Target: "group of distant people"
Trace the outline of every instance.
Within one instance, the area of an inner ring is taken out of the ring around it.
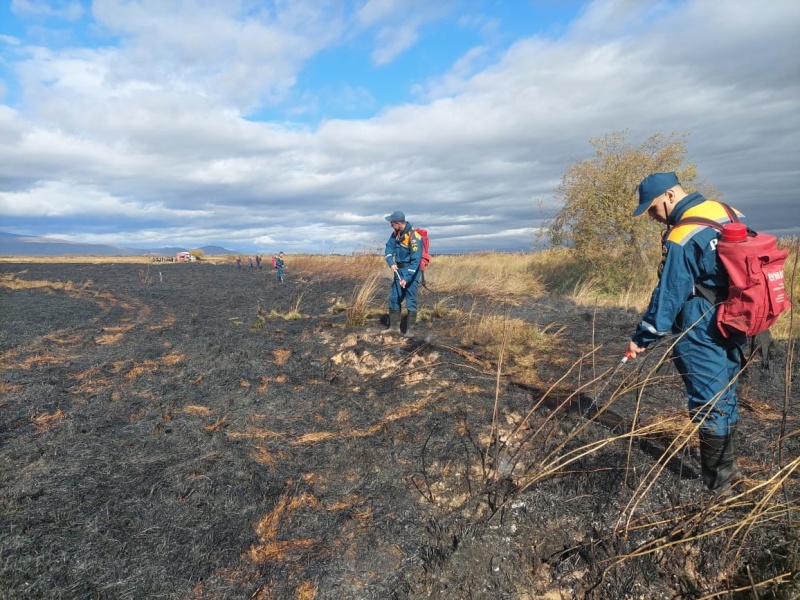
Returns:
[[[278,254],[272,256],[272,266],[276,270],[278,282],[283,283],[284,281],[285,270],[284,253],[280,251]],[[246,260],[249,268],[256,268],[260,270],[263,268],[263,258],[261,255],[251,256],[247,255]],[[241,256],[237,256],[235,260],[237,269],[243,269],[243,260]]]

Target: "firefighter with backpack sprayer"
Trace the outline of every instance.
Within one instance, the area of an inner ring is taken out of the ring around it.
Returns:
[[[417,293],[420,281],[419,275],[422,258],[422,236],[412,228],[411,223],[406,222],[405,214],[399,210],[384,218],[390,223],[393,230],[385,246],[385,259],[387,264],[393,272],[393,280],[389,298],[389,332],[400,334],[401,309],[404,300],[408,314],[405,337],[413,337],[417,318]]]
[[[277,278],[278,282],[283,283],[284,281],[285,262],[284,261],[284,253],[281,251],[274,259],[274,264],[277,271]]]
[[[634,358],[655,341],[669,335],[679,336],[674,345],[673,356],[688,393],[689,416],[699,425],[702,481],[711,492],[724,495],[743,476],[737,467],[734,439],[739,413],[736,390],[746,339],[744,334],[724,338],[716,325],[714,304],[700,289],[713,290],[717,297],[724,297],[728,286],[727,276],[715,251],[720,236],[716,228],[699,224],[681,224],[679,220],[694,218],[710,219],[722,225],[730,221],[728,213],[720,203],[708,200],[697,192],[686,194],[674,173],[652,173],[641,182],[638,189],[639,203],[633,213],[634,217],[647,213],[650,218],[667,226],[662,238],[662,261],[659,267],[659,282],[652,293],[649,306],[626,348],[626,354]]]

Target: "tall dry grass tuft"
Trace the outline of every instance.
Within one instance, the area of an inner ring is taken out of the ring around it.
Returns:
[[[562,330],[549,327],[542,327],[519,318],[511,317],[505,312],[485,309],[480,311],[475,307],[468,311],[443,306],[439,307],[435,306],[430,314],[442,314],[447,320],[447,334],[458,339],[463,346],[480,348],[479,352],[482,356],[494,358],[506,354],[504,372],[520,383],[531,385],[537,382],[536,365],[541,357],[554,350],[559,342],[559,337]]]
[[[369,314],[369,310],[378,288],[378,282],[383,278],[385,274],[382,269],[374,269],[365,276],[362,284],[354,289],[351,301],[346,310],[346,324],[351,327],[360,327],[365,325],[367,318]]]
[[[461,315],[464,325],[462,329],[461,342],[466,345],[478,344],[496,351],[489,353],[495,355],[499,353],[501,345],[505,344],[505,352],[512,355],[523,353],[533,348],[540,352],[544,351],[542,344],[552,342],[554,333],[548,331],[549,327],[543,328],[519,318],[514,318],[503,314],[487,313],[469,313]]]
[[[300,307],[304,294],[300,292],[295,299],[295,303],[291,309],[285,313],[281,313],[275,310],[271,310],[268,316],[271,318],[280,318],[286,320],[298,320],[307,318],[310,316],[300,311]]]

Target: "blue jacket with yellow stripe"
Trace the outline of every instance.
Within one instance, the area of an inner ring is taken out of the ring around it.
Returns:
[[[414,279],[422,259],[422,242],[420,234],[415,231],[410,223],[406,223],[404,230],[398,237],[391,233],[385,247],[385,258],[387,265],[391,267],[393,264],[397,264],[400,277],[408,282]]]
[[[664,262],[658,285],[654,290],[647,310],[632,337],[633,342],[642,348],[671,333],[680,333],[678,318],[684,305],[696,292],[695,283],[716,290],[721,296],[727,291],[728,279],[723,267],[717,256],[716,245],[720,234],[714,227],[690,224],[678,224],[679,220],[691,217],[703,217],[724,224],[730,220],[724,208],[720,203],[706,200],[701,194],[695,192],[681,199],[675,206],[668,218],[668,229],[663,244]],[[738,216],[745,222],[742,214],[736,211]]]

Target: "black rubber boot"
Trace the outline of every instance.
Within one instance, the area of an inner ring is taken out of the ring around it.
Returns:
[[[399,334],[401,333],[400,329],[401,313],[399,310],[389,310],[389,324],[388,331],[391,333]]]
[[[710,491],[719,494],[727,493],[735,482],[743,477],[736,464],[735,447],[734,443],[735,427],[733,427],[728,435],[721,436],[712,434],[700,429],[701,477],[703,482]]]
[[[406,337],[413,337],[417,318],[417,312],[407,312],[407,320],[406,331],[404,335]]]

